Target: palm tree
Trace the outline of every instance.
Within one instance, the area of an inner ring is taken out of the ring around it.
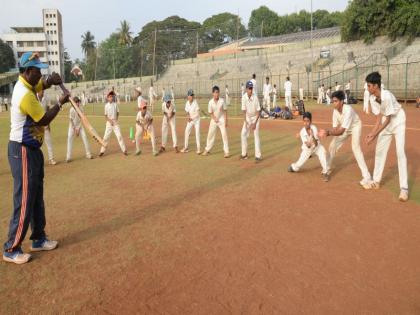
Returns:
[[[130,24],[125,20],[124,20],[120,22],[121,24],[120,28],[118,30],[117,28],[119,38],[119,42],[121,45],[128,46],[132,43],[132,39],[131,35],[132,33],[130,30]]]
[[[90,31],[86,31],[84,35],[80,36],[82,37],[82,41],[81,46],[82,50],[86,57],[90,53],[96,48],[96,42],[94,41],[94,37],[92,33]]]

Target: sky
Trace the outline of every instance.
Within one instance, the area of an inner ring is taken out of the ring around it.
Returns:
[[[81,43],[81,35],[88,30],[92,32],[95,37],[95,41],[99,42],[105,39],[120,26],[120,21],[126,19],[130,24],[131,30],[135,36],[145,24],[154,20],[162,20],[169,16],[177,15],[186,19],[201,22],[212,15],[224,12],[228,12],[240,15],[243,24],[247,25],[252,10],[264,5],[281,15],[293,13],[304,9],[310,12],[311,0],[269,0],[265,1],[245,0],[231,0],[227,1],[213,0],[157,0],[151,1],[117,0],[15,0],[1,0],[0,23],[0,32],[8,32],[12,26],[42,26],[42,8],[57,8],[61,12],[63,20],[63,32],[64,44],[72,59],[82,58]],[[313,0],[313,10],[324,9],[331,11],[343,11],[346,7],[349,0]]]

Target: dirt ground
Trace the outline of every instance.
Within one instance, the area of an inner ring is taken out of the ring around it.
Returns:
[[[232,158],[223,160],[220,133],[211,155],[207,157],[194,155],[195,139],[190,137],[190,153],[177,155],[171,150],[157,157],[152,157],[150,143],[144,143],[142,156],[134,156],[134,144],[127,139],[129,127],[134,125],[129,106],[120,121],[130,155],[125,157],[120,153],[115,137],[111,138],[110,148],[102,159],[85,160],[81,140],[75,139],[72,163],[64,163],[68,122],[64,111],[52,126],[58,166],[46,166],[45,197],[47,212],[47,232],[51,238],[60,240],[60,247],[53,252],[37,253],[29,264],[22,266],[0,263],[0,314],[43,314],[68,313],[91,314],[420,314],[420,169],[420,148],[418,144],[420,133],[420,111],[412,107],[407,108],[407,123],[406,150],[408,158],[410,201],[404,204],[397,200],[399,191],[394,141],[391,147],[384,173],[383,187],[376,191],[364,191],[358,183],[361,176],[348,142],[338,153],[331,181],[325,184],[321,179],[321,170],[317,157],[311,158],[299,173],[287,173],[287,166],[298,158],[301,145],[294,135],[301,129],[301,120],[285,121],[262,121],[261,128],[263,162],[256,165],[253,159],[239,162],[241,118],[231,118],[228,131]],[[0,236],[6,237],[12,202],[12,180],[9,169],[6,150],[9,127],[8,114],[0,113]],[[320,128],[330,125],[332,109],[310,104],[316,126]],[[364,123],[363,135],[367,134],[375,118],[360,113],[360,105],[355,105]],[[374,146],[363,146],[369,170],[373,170]],[[182,144],[185,119],[177,118],[178,141]],[[100,134],[104,131],[103,117],[90,117]],[[208,120],[202,120],[202,146],[207,136]],[[156,118],[155,126],[160,137],[160,118]],[[253,154],[253,140],[250,136],[249,156]],[[96,153],[100,149],[91,141],[92,148]],[[29,249],[29,241],[24,241],[24,249]]]

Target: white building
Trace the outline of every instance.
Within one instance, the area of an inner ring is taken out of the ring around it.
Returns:
[[[28,51],[39,52],[41,61],[49,64],[48,73],[55,72],[60,73],[60,76],[64,77],[64,50],[62,28],[62,18],[60,12],[56,9],[43,9],[43,27],[11,27],[11,32],[2,34],[0,34],[0,38],[10,46],[14,51],[16,60],[18,60],[23,53]]]

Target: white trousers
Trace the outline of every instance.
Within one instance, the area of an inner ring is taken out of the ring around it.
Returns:
[[[242,156],[248,155],[247,154],[247,148],[248,146],[247,139],[249,136],[251,129],[251,121],[246,122],[244,121],[241,133],[241,138]],[[253,130],[254,135],[255,149],[255,157],[257,158],[261,158],[261,152],[260,143],[259,130],[260,120],[258,120],[255,130]]]
[[[398,163],[399,179],[400,189],[408,189],[408,183],[407,160],[405,152],[405,141],[406,119],[405,111],[401,108],[397,114],[397,115],[391,117],[391,120],[389,124],[378,136],[375,155],[375,164],[373,176],[374,181],[379,183],[381,181],[387,155],[393,135],[395,139],[397,159]]]
[[[291,95],[285,95],[285,99],[286,105],[290,110],[292,107],[292,99]]]
[[[369,101],[370,93],[366,90],[364,91],[363,102],[363,110],[365,113],[369,113],[370,109],[369,111]]]
[[[225,126],[225,122],[224,120],[220,121],[217,123],[212,119],[211,119],[208,132],[207,143],[205,150],[206,151],[210,151],[214,145],[216,133],[216,129],[219,128],[222,136],[223,145],[223,149],[225,154],[229,154],[228,138],[227,131]]]
[[[53,148],[52,140],[51,135],[51,134],[50,130],[45,128],[44,135],[44,141],[46,145],[48,154],[48,159],[50,160],[54,159]]]
[[[326,96],[326,100],[328,105],[331,104],[331,99],[327,94]]]
[[[323,95],[319,94],[317,100],[317,104],[322,104],[322,96]]]
[[[195,128],[195,132],[196,140],[197,151],[199,151],[201,150],[200,139],[200,120],[199,118],[192,121],[187,122],[184,139],[184,148],[188,148],[189,141],[189,137],[191,133],[191,131],[193,127]]]
[[[312,148],[306,148],[308,147],[302,148],[301,154],[299,158],[296,162],[291,165],[293,170],[297,173],[300,169],[302,167],[312,154],[316,154],[318,156],[320,163],[322,167],[322,174],[326,174],[328,171],[327,156],[326,151],[323,145],[319,143],[316,147]]]
[[[176,146],[177,148],[177,139],[176,130],[175,117],[171,117],[173,118],[169,119],[169,123],[166,116],[164,116],[162,122],[162,147],[164,147],[165,148],[167,143],[168,137],[168,126],[170,126],[171,130],[172,140],[174,149]]]
[[[114,123],[113,127],[107,120],[106,125],[106,127],[104,137],[103,139],[105,143],[109,143],[108,142],[111,136],[111,135],[113,131],[117,139],[122,152],[126,152],[126,148],[121,132],[120,127],[118,123]],[[101,147],[100,153],[104,153],[106,149],[105,147]]]
[[[155,134],[153,125],[149,125],[147,129],[147,130],[141,125],[136,124],[135,143],[136,141],[136,150],[139,151],[141,150],[140,144],[141,144],[142,137],[146,131],[150,134],[151,143],[152,145],[152,149],[153,153],[158,152],[156,151]]]
[[[154,105],[155,102],[153,97],[149,97],[149,105],[151,112],[152,113],[153,113]]]
[[[269,112],[270,110],[270,104],[271,106],[270,96],[264,96],[263,103],[263,107],[267,108],[268,110]]]
[[[277,100],[276,99],[276,95],[273,95],[273,104],[272,102],[273,106],[273,110],[276,106],[276,102]]]
[[[70,124],[69,127],[68,132],[67,147],[67,151],[66,160],[70,160],[71,158],[73,145],[73,141],[76,135],[74,130],[72,126]],[[85,131],[83,127],[80,127],[80,131],[79,133],[84,145],[86,154],[86,157],[90,158],[91,156],[90,147]]]
[[[328,165],[331,169],[332,162],[336,154],[341,147],[349,136],[351,135],[352,139],[352,149],[354,156],[361,171],[364,180],[371,180],[371,176],[368,170],[360,144],[361,136],[362,124],[360,120],[359,123],[352,127],[352,130],[348,131],[347,130],[340,136],[334,136],[330,144],[329,149],[329,156]]]

